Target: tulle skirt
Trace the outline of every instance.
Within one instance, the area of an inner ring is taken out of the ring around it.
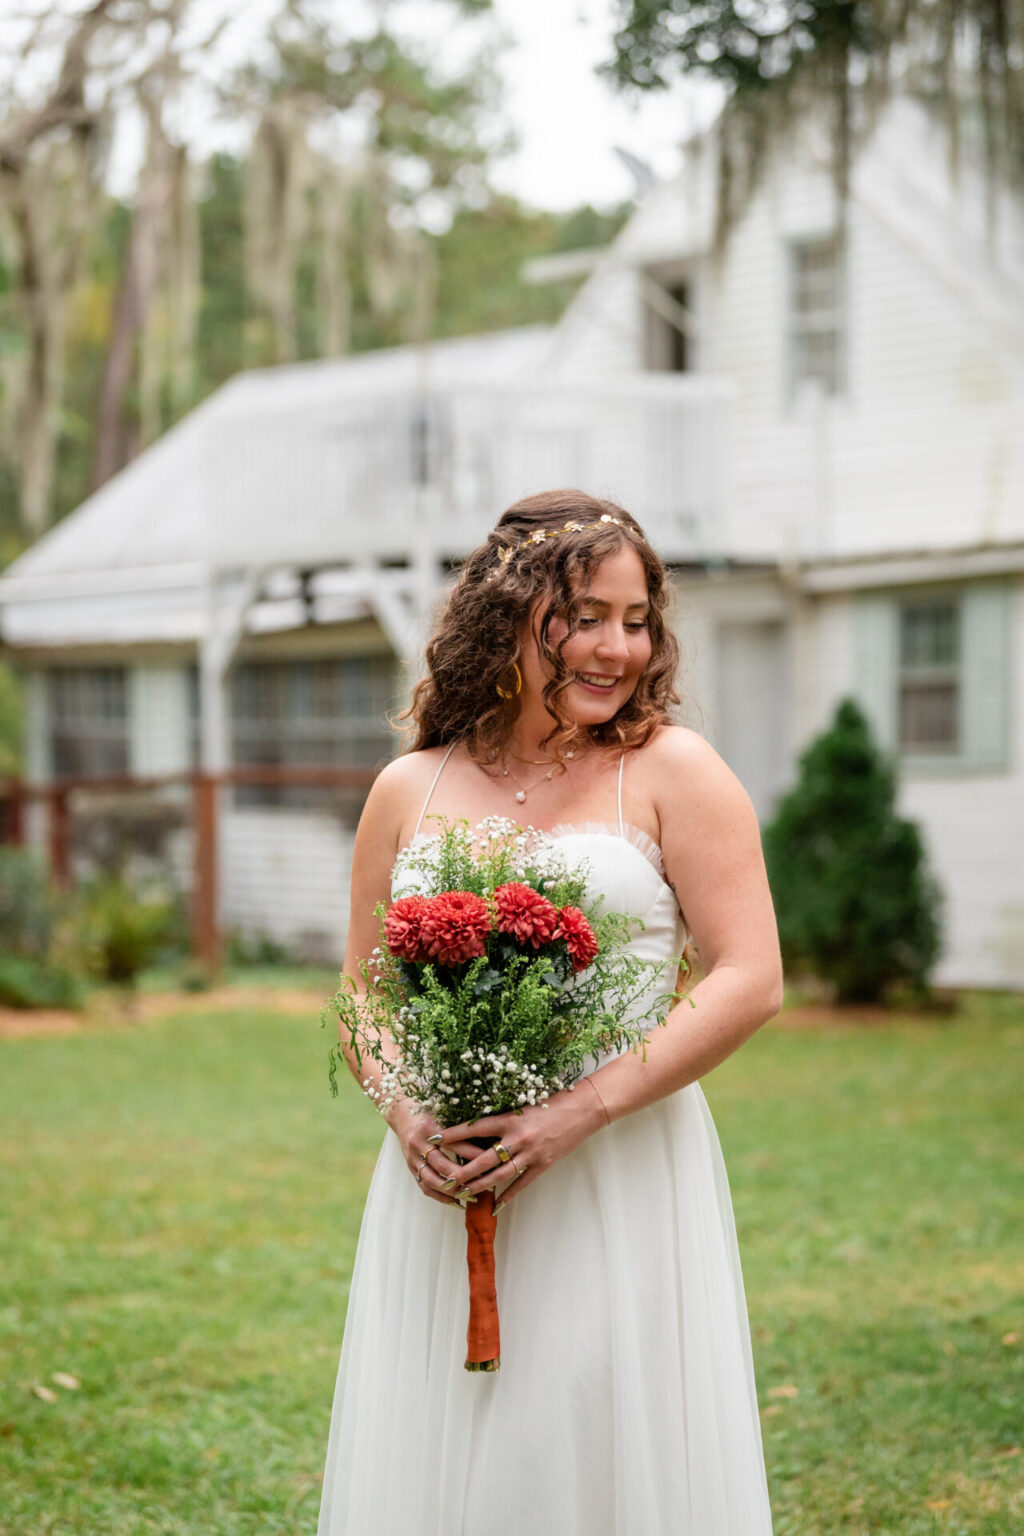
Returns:
[[[360,1235],[332,1419],[318,1536],[770,1536],[771,1526],[743,1288],[729,1190],[715,1129],[700,1087],[695,1084],[598,1132],[524,1191],[498,1218],[495,1261],[503,1359],[499,1373],[467,1373],[464,1368],[468,1299],[463,1214],[423,1198],[389,1132],[373,1176]]]

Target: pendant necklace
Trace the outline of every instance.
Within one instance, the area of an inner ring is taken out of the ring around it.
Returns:
[[[551,764],[546,773],[529,785],[523,787],[511,774],[507,766],[502,769],[503,776],[509,778],[516,787],[515,798],[518,803],[522,804],[526,802],[528,793],[545,781],[553,778],[555,764]],[[566,758],[570,758],[575,754],[571,751],[566,754]]]

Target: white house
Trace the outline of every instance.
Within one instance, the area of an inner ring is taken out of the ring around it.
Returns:
[[[19,560],[0,582],[2,640],[29,676],[31,776],[114,769],[144,772],[257,761],[371,763],[390,750],[382,709],[397,695],[443,574],[516,496],[556,484],[578,484],[630,506],[675,568],[688,710],[742,776],[763,815],[792,777],[797,755],[844,694],[858,695],[900,767],[902,809],[920,822],[947,900],[942,983],[1024,987],[1024,202],[987,189],[969,167],[951,181],[943,144],[921,109],[898,102],[856,160],[844,220],[813,131],[774,160],[720,254],[714,251],[715,154],[710,140],[692,145],[677,181],[654,188],[612,246],[592,257],[588,278],[558,325],[242,376],[219,392]],[[237,789],[222,825],[223,921],[334,954],[343,932],[353,804]]]

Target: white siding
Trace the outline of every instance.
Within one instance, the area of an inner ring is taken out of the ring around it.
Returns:
[[[1001,987],[1024,987],[1024,735],[1024,582],[1017,580],[1013,592],[1010,697],[1011,751],[1006,772],[949,774],[941,777],[903,771],[899,795],[899,812],[920,824],[932,867],[945,895],[944,950],[935,978],[942,985]],[[803,695],[798,723],[800,749],[826,725],[838,700],[849,692],[871,702],[871,680],[858,676],[858,611],[864,597],[826,597],[814,605],[811,623],[818,659],[815,687]]]
[[[347,924],[353,834],[334,818],[314,813],[226,810],[221,822],[221,919],[226,929],[239,931],[248,938],[266,936],[315,961],[341,961]]]
[[[843,276],[846,391],[838,398],[789,401],[787,393],[788,252],[792,242],[827,235],[836,225],[835,193],[809,136],[769,170],[718,260],[710,255],[714,145],[693,150],[679,179],[649,196],[579,295],[551,339],[552,366],[590,378],[643,366],[644,308],[638,271],[676,264],[693,276],[702,335],[695,350],[701,371],[730,381],[737,392],[729,461],[734,481],[733,514],[718,527],[718,551],[750,559],[953,546],[1024,536],[1024,268],[1021,264],[1023,209],[1004,207],[995,243],[984,243],[977,175],[965,164],[959,191],[951,184],[940,140],[911,108],[892,110],[854,171]]]

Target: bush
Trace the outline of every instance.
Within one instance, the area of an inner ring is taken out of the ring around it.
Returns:
[[[141,972],[154,962],[177,939],[178,913],[175,904],[160,896],[150,896],[137,892],[123,876],[104,874],[83,885],[75,896],[74,943],[83,967],[97,980],[124,986],[133,986]]]
[[[38,1008],[72,1009],[80,1007],[82,1002],[82,991],[80,982],[69,970],[55,963],[42,963],[5,952],[0,952],[0,1006],[29,1009]]]
[[[38,857],[27,850],[0,846],[0,933],[3,953],[40,961],[49,954],[57,916],[57,899],[49,882],[45,867]]]
[[[37,856],[24,849],[0,847],[0,1005],[19,1008],[76,1007],[81,1003],[80,987],[72,972],[54,958],[54,941],[60,915],[60,903],[49,882],[46,869]]]
[[[923,993],[940,948],[940,891],[928,872],[918,827],[895,813],[895,776],[872,740],[867,723],[855,701],[842,701],[828,730],[814,741],[801,758],[798,780],[764,833],[765,858],[776,907],[784,961],[833,984],[838,1002],[881,1002],[889,988],[902,982]]]

